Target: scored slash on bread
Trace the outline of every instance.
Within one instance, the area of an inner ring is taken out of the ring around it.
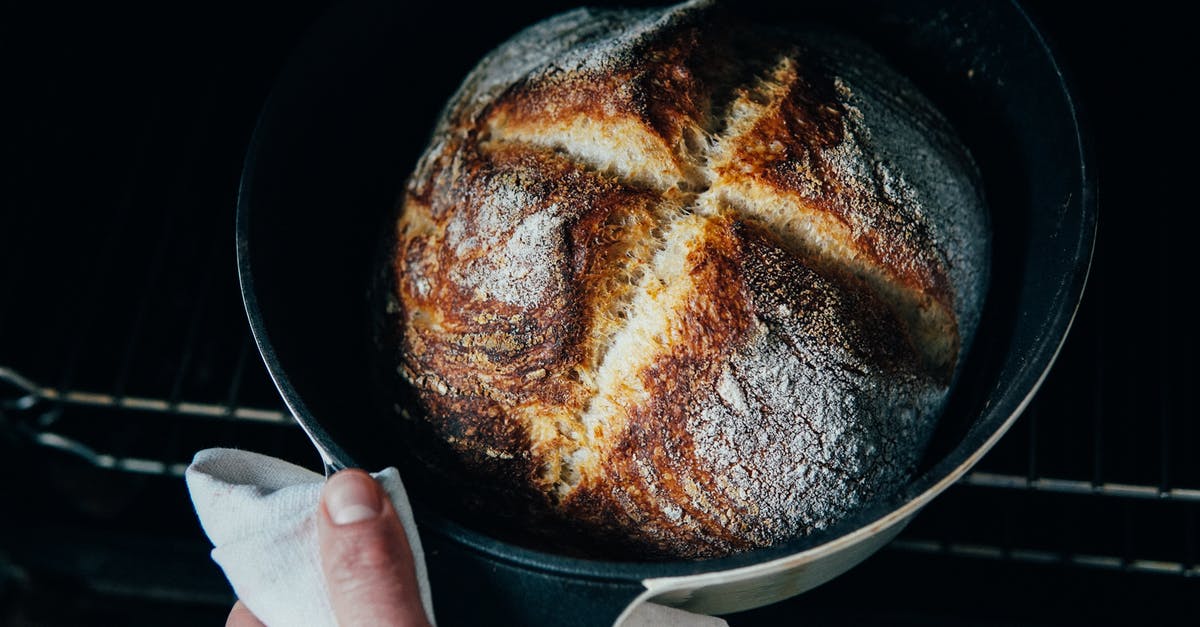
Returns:
[[[924,448],[977,319],[987,277],[986,219],[972,164],[939,115],[912,87],[861,46],[827,35],[796,36],[729,23],[707,2],[651,11],[573,11],[528,29],[483,60],[450,103],[413,178],[397,225],[393,276],[402,376],[417,389],[427,427],[454,449],[460,466],[499,494],[518,493],[536,505],[532,517],[558,521],[643,556],[709,557],[769,544],[828,526],[873,497],[898,490]]]

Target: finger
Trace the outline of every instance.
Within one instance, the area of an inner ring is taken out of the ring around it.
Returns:
[[[318,517],[318,532],[322,565],[335,617],[340,627],[361,627],[377,625],[427,625],[419,596],[411,550],[399,519],[381,487],[367,474],[357,469],[338,472],[329,479],[322,493],[322,503]]]
[[[234,605],[226,621],[226,627],[266,627],[245,605],[242,601],[238,600]]]

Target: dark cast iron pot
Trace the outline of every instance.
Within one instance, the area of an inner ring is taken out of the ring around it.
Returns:
[[[877,500],[833,528],[780,545],[713,560],[639,563],[584,559],[535,550],[490,533],[488,526],[439,505],[436,488],[407,473],[428,560],[437,614],[441,624],[610,625],[636,601],[648,599],[698,612],[725,613],[769,604],[812,588],[847,570],[890,541],[921,508],[966,472],[1001,437],[1036,393],[1065,339],[1087,279],[1097,221],[1095,177],[1073,100],[1051,50],[1017,3],[888,2],[862,0],[827,6],[819,3],[739,4],[736,8],[769,23],[823,23],[867,41],[921,88],[951,121],[981,169],[993,228],[992,280],[979,333],[924,461],[907,487],[892,498]],[[372,360],[370,292],[376,253],[403,184],[425,145],[439,109],[480,56],[523,26],[570,7],[515,7],[507,3],[470,7],[449,3],[432,9],[360,3],[337,6],[318,23],[284,69],[260,117],[245,161],[237,215],[238,265],[247,312],[260,351],[285,401],[317,445],[327,468],[405,466],[392,412],[379,408]]]

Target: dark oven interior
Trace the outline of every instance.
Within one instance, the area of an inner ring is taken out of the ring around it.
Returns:
[[[15,1],[5,7],[4,38],[11,46],[9,161],[0,193],[0,448],[6,516],[0,516],[0,622],[7,624],[221,624],[232,598],[194,518],[180,476],[193,452],[208,446],[237,446],[320,467],[316,455],[282,406],[249,337],[237,288],[232,226],[240,164],[258,111],[282,62],[327,2],[300,2],[283,9],[221,2],[63,9]],[[730,625],[805,624],[1088,624],[1169,618],[1192,607],[1200,591],[1200,431],[1190,385],[1196,379],[1196,335],[1188,303],[1183,196],[1174,181],[1186,179],[1176,149],[1193,140],[1178,119],[1183,38],[1171,32],[1173,20],[1095,7],[1085,17],[1072,7],[1034,1],[1027,6],[1061,56],[1091,132],[1101,183],[1100,235],[1089,285],[1071,335],[1043,389],[1007,436],[965,479],[936,501],[888,548],[845,576],[801,597],[729,618]],[[471,59],[550,9],[529,4],[478,32]],[[468,67],[448,67],[441,82],[421,87],[448,94]],[[432,9],[413,20],[448,18]]]

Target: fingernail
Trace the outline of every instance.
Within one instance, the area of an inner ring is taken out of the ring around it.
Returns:
[[[381,504],[378,489],[373,479],[360,472],[339,472],[328,480],[324,490],[324,497],[326,508],[333,523],[337,525],[346,525],[364,521],[379,516],[381,509]]]

